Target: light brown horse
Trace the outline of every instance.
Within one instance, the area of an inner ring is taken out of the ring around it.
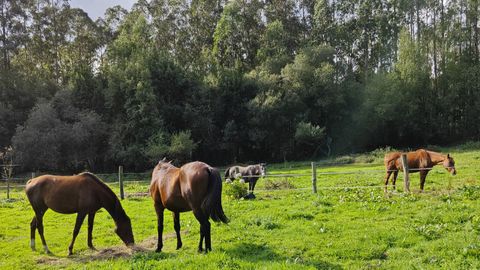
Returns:
[[[420,187],[423,192],[426,177],[428,173],[434,165],[442,164],[447,171],[453,175],[456,175],[455,163],[453,158],[449,154],[445,155],[435,152],[423,149],[419,149],[412,152],[407,152],[407,160],[409,172],[419,172],[420,176]],[[396,189],[396,181],[399,170],[403,170],[401,159],[402,152],[393,152],[385,154],[384,163],[386,171],[385,182],[385,193],[387,190],[388,182],[391,175],[393,173],[392,185],[394,190]]]
[[[221,202],[222,182],[220,174],[217,170],[202,162],[195,162],[187,163],[179,169],[163,159],[153,170],[150,188],[150,192],[153,199],[158,221],[158,245],[156,251],[160,252],[163,246],[162,237],[163,230],[164,210],[167,209],[173,212],[174,227],[177,238],[177,249],[181,248],[182,244],[180,233],[180,212],[194,211],[193,213],[200,224],[200,239],[198,250],[203,252],[203,241],[205,238],[205,252],[211,251],[211,238],[209,216],[214,221],[227,223],[228,220],[223,211]]]
[[[35,251],[35,231],[37,228],[41,238],[45,252],[50,253],[44,238],[43,216],[49,208],[58,213],[67,214],[77,213],[76,223],[74,228],[72,241],[69,247],[69,255],[72,254],[73,246],[82,224],[88,213],[88,246],[93,250],[92,237],[93,225],[95,214],[100,208],[105,208],[112,217],[116,225],[115,231],[126,245],[134,244],[134,239],[130,219],[126,214],[114,192],[104,183],[94,175],[90,173],[80,173],[82,174],[71,176],[65,176],[45,175],[37,177],[28,181],[26,187],[26,194],[35,213],[31,223],[31,248]]]

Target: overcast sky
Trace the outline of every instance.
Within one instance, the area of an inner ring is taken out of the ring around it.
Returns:
[[[77,7],[82,9],[89,14],[89,16],[93,21],[99,17],[103,17],[105,12],[107,8],[117,5],[120,5],[129,11],[133,5],[137,0],[70,0],[70,7]]]

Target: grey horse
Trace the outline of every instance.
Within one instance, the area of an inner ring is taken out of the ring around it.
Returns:
[[[245,167],[239,166],[233,166],[226,169],[225,174],[225,181],[233,181],[234,179],[241,178],[245,182],[249,183],[249,194],[253,194],[254,189],[257,181],[260,177],[264,177],[266,174],[266,163],[259,163],[261,164],[250,165]]]

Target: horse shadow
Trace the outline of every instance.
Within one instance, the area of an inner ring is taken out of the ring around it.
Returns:
[[[288,261],[294,262],[301,265],[308,266],[312,266],[318,269],[335,269],[339,270],[344,268],[339,265],[320,260],[305,260],[299,257],[295,258],[284,256],[279,254],[274,251],[269,247],[265,245],[250,243],[237,243],[233,248],[225,249],[225,253],[229,255],[232,258],[237,258],[249,262],[256,263],[264,261],[280,262],[282,263]]]

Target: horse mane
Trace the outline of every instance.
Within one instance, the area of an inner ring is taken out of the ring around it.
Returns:
[[[109,195],[111,195],[115,202],[115,208],[117,208],[117,206],[119,203],[119,201],[116,195],[107,184],[106,184],[95,175],[92,173],[88,172],[84,172],[78,175],[86,175],[88,176],[101,186],[104,190],[106,190]]]

